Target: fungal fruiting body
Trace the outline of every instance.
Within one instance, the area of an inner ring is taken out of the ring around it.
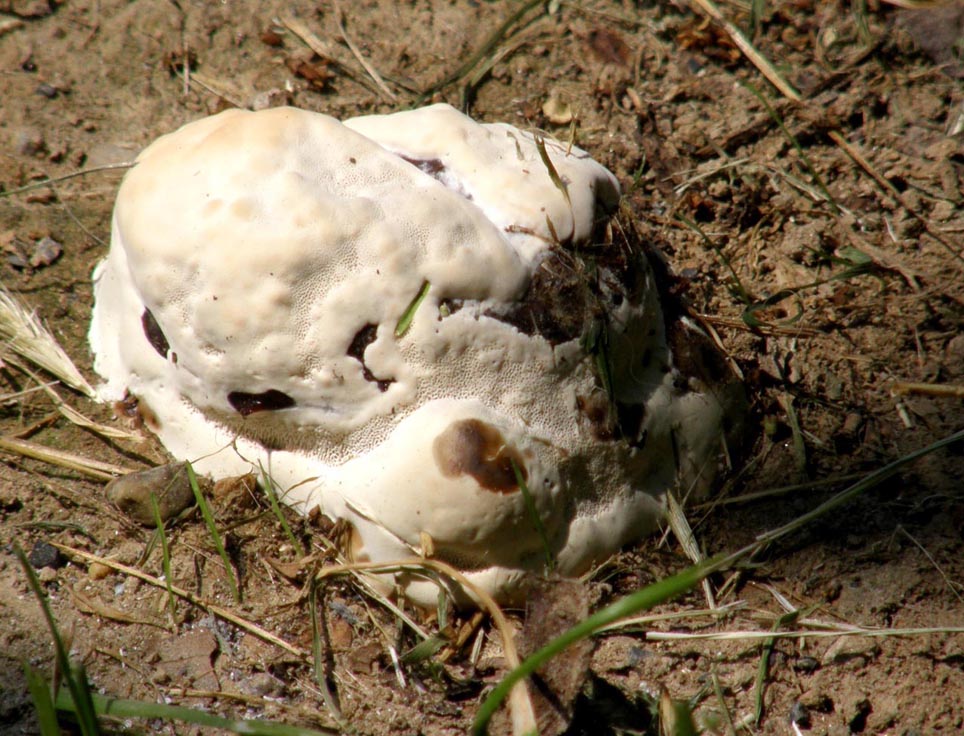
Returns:
[[[662,516],[667,489],[698,496],[714,479],[734,391],[728,377],[670,349],[679,324],[663,312],[652,270],[637,244],[610,221],[621,197],[615,177],[581,150],[502,124],[479,124],[448,106],[346,120],[286,107],[253,113],[234,109],[187,125],[149,145],[122,183],[114,211],[110,253],[94,272],[96,304],[89,336],[104,400],[136,399],[148,425],[172,454],[215,478],[265,469],[286,503],[352,522],[354,559],[388,562],[426,551],[452,564],[502,601],[519,595],[527,573],[543,571],[548,553],[561,573],[577,573],[654,528]],[[397,582],[416,601],[435,602],[435,585],[409,575]]]

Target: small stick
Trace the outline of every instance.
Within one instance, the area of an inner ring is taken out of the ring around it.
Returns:
[[[0,192],[0,198],[6,197],[27,192],[48,186],[52,184],[64,181],[94,173],[131,168],[135,165],[134,161],[127,162],[115,163],[92,167],[56,177],[48,177],[42,180],[10,190]]]
[[[892,395],[896,396],[915,395],[923,395],[941,397],[945,397],[964,398],[964,386],[960,385],[944,384],[936,384],[898,381],[893,384],[892,389]]]

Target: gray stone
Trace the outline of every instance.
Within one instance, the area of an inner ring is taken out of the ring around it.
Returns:
[[[162,521],[166,521],[177,516],[195,503],[195,497],[187,475],[185,463],[173,463],[141,471],[137,471],[115,479],[109,483],[106,490],[108,498],[118,509],[133,520],[145,526],[155,526],[151,500],[152,493],[156,496]]]

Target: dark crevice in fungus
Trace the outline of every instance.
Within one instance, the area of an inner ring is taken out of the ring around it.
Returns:
[[[160,326],[150,310],[145,308],[141,318],[142,327],[145,335],[148,341],[158,354],[166,358],[170,345]]]
[[[401,155],[400,158],[419,169],[419,170],[436,178],[445,171],[445,167],[441,160],[436,158],[432,159],[417,159]]]
[[[439,158],[423,159],[419,159],[399,154],[400,158],[409,164],[414,166],[424,173],[430,176],[459,195],[470,201],[473,199],[472,195],[462,189],[458,182],[449,177],[445,176],[447,169],[444,163]]]
[[[577,409],[586,419],[593,437],[601,441],[624,441],[632,447],[642,448],[647,433],[643,428],[645,416],[645,405],[641,403],[612,402],[602,391],[586,396],[576,396]]]
[[[637,305],[646,287],[646,267],[637,242],[628,238],[620,227],[597,228],[592,243],[565,247],[558,245],[551,248],[535,270],[525,293],[520,300],[499,311],[489,310],[485,315],[512,325],[526,335],[543,337],[553,346],[584,337],[597,319],[605,321],[608,310],[619,306],[625,301]]]
[[[483,489],[503,494],[519,491],[513,464],[517,467],[524,481],[529,479],[522,456],[515,448],[508,445],[498,429],[477,419],[467,419],[454,422],[435,438],[433,445],[433,455],[437,465],[444,476],[450,478],[466,475],[473,477]]]
[[[258,412],[279,410],[294,407],[296,402],[292,397],[276,389],[270,389],[260,393],[250,393],[234,391],[228,393],[227,398],[229,402],[241,415],[245,417]]]
[[[375,383],[380,391],[385,392],[394,381],[394,379],[378,379],[366,365],[364,357],[365,351],[370,344],[376,340],[378,326],[369,322],[361,328],[354,336],[349,346],[346,354],[361,363],[363,375],[366,381]]]

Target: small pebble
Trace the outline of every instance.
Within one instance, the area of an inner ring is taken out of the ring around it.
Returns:
[[[187,475],[185,463],[172,463],[167,465],[136,472],[117,478],[108,483],[106,490],[108,499],[122,512],[134,521],[146,526],[155,526],[151,498],[152,494],[156,496],[161,520],[166,521],[177,516],[185,510],[195,504],[195,497]]]
[[[820,663],[816,658],[808,656],[803,656],[796,660],[793,665],[794,670],[809,674],[820,668]]]
[[[62,255],[63,249],[61,244],[49,236],[45,236],[37,242],[28,264],[33,268],[39,268],[51,265]]]
[[[253,674],[240,682],[238,686],[241,691],[248,695],[264,697],[280,697],[284,695],[285,685],[279,679],[266,672],[262,672]]]
[[[44,567],[38,571],[38,579],[43,583],[50,583],[56,580],[58,576],[57,570],[51,567]]]
[[[20,130],[16,135],[15,142],[15,149],[18,154],[26,156],[34,156],[43,153],[46,143],[43,135],[38,129],[32,128]]]
[[[108,566],[98,562],[92,562],[88,569],[88,577],[92,580],[100,580],[105,578],[113,571]]]
[[[59,90],[51,84],[43,82],[39,84],[35,90],[36,94],[40,95],[49,99],[53,99],[57,97],[59,93]]]
[[[47,567],[55,569],[63,565],[64,560],[59,550],[43,540],[35,543],[28,556],[28,561],[32,567],[39,570]]]

